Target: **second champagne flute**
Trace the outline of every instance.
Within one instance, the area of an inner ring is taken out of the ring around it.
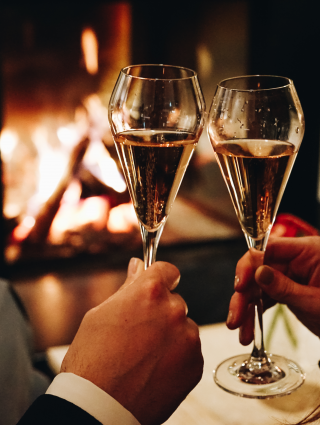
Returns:
[[[109,104],[109,119],[111,130],[130,194],[140,226],[143,241],[145,269],[155,261],[157,247],[162,231],[186,170],[202,131],[204,124],[205,104],[196,73],[190,69],[167,65],[135,65],[122,69],[115,86]]]
[[[217,88],[209,114],[208,132],[217,160],[231,196],[232,201],[249,248],[256,248],[257,266],[262,263],[269,235],[287,182],[304,134],[304,115],[293,82],[288,78],[273,76],[262,76],[258,75],[232,78],[221,82]],[[231,358],[223,362],[217,367],[214,377],[216,383],[228,392],[244,397],[255,398],[269,398],[289,394],[304,382],[304,373],[296,363],[283,357],[266,353],[264,347],[262,321],[262,305],[260,289],[256,287],[253,291],[255,318],[254,345],[251,355],[242,355]]]

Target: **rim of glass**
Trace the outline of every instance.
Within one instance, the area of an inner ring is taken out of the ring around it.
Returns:
[[[241,92],[247,92],[249,93],[261,91],[266,91],[280,89],[293,85],[293,81],[290,78],[276,75],[260,74],[254,74],[252,75],[247,75],[239,76],[228,78],[222,80],[218,83],[218,87],[225,90]],[[272,79],[273,78],[282,79],[288,83],[281,85],[276,85],[272,87],[268,88],[243,89],[239,88],[230,88],[223,86],[223,83],[230,81],[240,80],[242,79],[243,80],[247,78],[259,78],[257,77],[264,78],[268,78]]]
[[[123,68],[122,68],[120,72],[124,74],[127,77],[144,80],[148,80],[152,81],[159,80],[171,81],[180,80],[186,80],[191,79],[197,77],[197,72],[189,68],[180,66],[161,64],[139,64],[135,65],[130,65]],[[172,78],[159,78],[143,77],[131,75],[124,71],[134,68],[138,68],[141,67],[157,67],[168,68],[179,69],[190,72],[192,75],[184,77]]]

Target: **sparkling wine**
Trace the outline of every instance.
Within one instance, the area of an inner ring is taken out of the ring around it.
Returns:
[[[197,142],[192,135],[186,132],[174,131],[165,131],[133,130],[118,134],[115,138],[115,143],[131,197],[135,208],[138,219],[148,231],[156,231],[166,219],[169,213],[192,155],[196,146]]]
[[[228,140],[214,146],[215,153],[230,194],[243,231],[252,238],[259,240],[271,229],[274,219],[293,165],[296,157],[297,151],[292,143],[273,140],[256,140],[243,139],[234,141]]]

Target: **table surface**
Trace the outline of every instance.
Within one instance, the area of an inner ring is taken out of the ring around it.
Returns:
[[[188,396],[166,423],[166,425],[244,425],[274,425],[296,422],[310,412],[320,401],[320,371],[318,364],[320,357],[320,340],[303,326],[287,308],[285,312],[298,346],[293,346],[285,327],[283,319],[280,315],[270,339],[270,351],[276,354],[283,355],[296,361],[306,372],[306,379],[304,384],[289,396],[266,400],[248,399],[234,396],[222,390],[213,383],[212,370],[223,360],[237,354],[249,352],[250,348],[241,346],[238,341],[238,331],[228,331],[224,323],[204,326],[200,327],[200,334],[204,359],[204,371],[202,379],[195,389]],[[50,362],[53,367],[58,370],[67,347],[55,347],[48,350]],[[267,334],[275,312],[275,307],[264,315],[265,334]]]
[[[308,414],[320,401],[320,371],[318,364],[320,357],[320,340],[304,327],[289,310],[285,310],[291,326],[297,340],[297,348],[293,346],[287,332],[282,317],[278,320],[270,342],[270,352],[282,355],[294,360],[306,371],[306,382],[297,390],[290,395],[273,399],[261,400],[243,398],[232,395],[222,390],[213,382],[212,371],[220,362],[227,358],[237,354],[249,352],[251,347],[242,347],[238,341],[238,331],[229,331],[224,324],[212,325],[201,327],[200,331],[204,361],[204,373],[201,381],[166,423],[166,425],[193,425],[201,423],[201,425],[252,425],[267,425],[289,423],[294,423]],[[265,329],[267,335],[275,310],[271,308],[271,311],[264,315]]]

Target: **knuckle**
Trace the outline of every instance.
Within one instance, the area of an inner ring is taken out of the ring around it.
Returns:
[[[152,269],[150,268],[152,271],[153,276],[163,284],[164,282],[165,277],[164,276],[167,269],[171,266],[173,267],[171,264],[162,262],[156,262],[151,265]]]
[[[152,264],[152,269],[155,274],[160,275],[161,275],[162,270],[163,266],[161,262],[156,262]],[[150,268],[149,270],[151,270]]]
[[[177,267],[170,263],[164,262],[157,262],[153,264],[152,265],[149,269],[155,279],[159,280],[163,286],[170,287],[171,287],[174,282],[180,275],[180,273]]]
[[[145,295],[150,301],[151,301],[155,300],[159,298],[163,291],[163,286],[161,280],[156,278],[150,278],[145,284],[145,289],[144,287]]]
[[[172,313],[172,320],[174,323],[178,323],[184,321],[186,317],[186,313],[184,308],[180,307],[181,308],[175,308],[173,312]]]
[[[181,334],[185,352],[192,353],[195,358],[202,357],[201,348],[201,343],[199,331],[198,326],[190,318],[186,318],[184,328]]]
[[[167,272],[173,272],[179,273],[179,271],[176,266],[168,262],[158,261],[157,260],[152,266],[159,274]]]
[[[198,326],[190,319],[188,319],[189,324],[188,337],[189,340],[191,344],[195,346],[200,348],[201,346],[199,330]]]
[[[148,297],[152,300],[157,299],[163,292],[165,288],[165,283],[163,275],[163,263],[156,262],[149,269],[150,273],[149,277],[145,283],[145,289],[147,297]]]
[[[173,293],[175,294],[171,294],[170,307],[171,316],[171,320],[174,322],[178,322],[185,321],[186,319],[186,304],[185,302],[179,294]]]

